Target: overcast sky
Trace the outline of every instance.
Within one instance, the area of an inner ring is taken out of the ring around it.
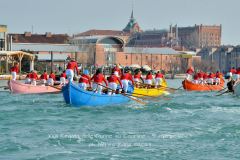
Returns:
[[[126,25],[130,17],[132,6],[132,0],[0,0],[0,24],[8,25],[8,29],[10,33],[22,33],[25,31],[31,31],[33,26],[34,33],[43,33],[47,32],[60,33],[67,33],[69,34],[82,32],[91,29],[103,29],[122,30]],[[240,22],[239,18],[240,14],[240,0],[134,0],[134,15],[141,28],[144,30],[153,29],[167,29],[170,24],[178,24],[178,26],[192,26],[195,24],[208,24],[206,25],[222,24],[222,44],[230,44],[235,45],[240,44]]]

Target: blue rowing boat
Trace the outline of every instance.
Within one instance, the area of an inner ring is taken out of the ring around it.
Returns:
[[[98,106],[113,105],[117,104],[126,103],[130,101],[130,100],[128,97],[124,96],[121,94],[112,95],[95,93],[96,92],[90,91],[86,91],[80,88],[76,85],[72,83],[70,83],[63,87],[62,88],[63,96],[66,103],[77,107],[86,106],[91,106],[95,107]]]

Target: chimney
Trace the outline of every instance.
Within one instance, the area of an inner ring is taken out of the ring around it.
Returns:
[[[46,34],[45,34],[47,38],[53,37],[52,36],[51,32],[46,32]]]
[[[31,37],[31,32],[25,32],[24,35],[26,37]]]

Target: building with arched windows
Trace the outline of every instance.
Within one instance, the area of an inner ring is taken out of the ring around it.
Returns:
[[[122,31],[118,30],[97,30],[95,29],[74,35],[70,41],[72,47],[76,54],[76,58],[78,62],[84,65],[107,66],[111,66],[115,64],[120,64],[124,66],[130,66],[134,64],[141,66],[147,65],[154,69],[162,69],[168,71],[175,69],[181,70],[180,66],[184,64],[185,68],[191,64],[192,60],[195,55],[193,54],[186,56],[170,47],[166,46],[148,45],[134,45],[133,41],[134,42],[139,38],[134,36],[142,33],[142,31],[134,16],[132,11],[129,21],[126,26]]]

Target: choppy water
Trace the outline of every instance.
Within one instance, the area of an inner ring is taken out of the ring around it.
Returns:
[[[239,98],[229,95],[225,95],[216,97],[214,92],[202,93],[178,91],[165,98],[151,99],[146,106],[140,105],[133,102],[128,105],[96,108],[74,108],[65,104],[61,94],[57,95],[12,95],[7,92],[0,92],[0,159],[6,160],[23,159],[55,160],[76,159],[166,159],[180,160],[179,159],[223,160],[240,159],[240,107]],[[180,85],[180,81],[169,81],[170,86],[178,88]],[[0,84],[4,85],[5,82],[1,81]]]

